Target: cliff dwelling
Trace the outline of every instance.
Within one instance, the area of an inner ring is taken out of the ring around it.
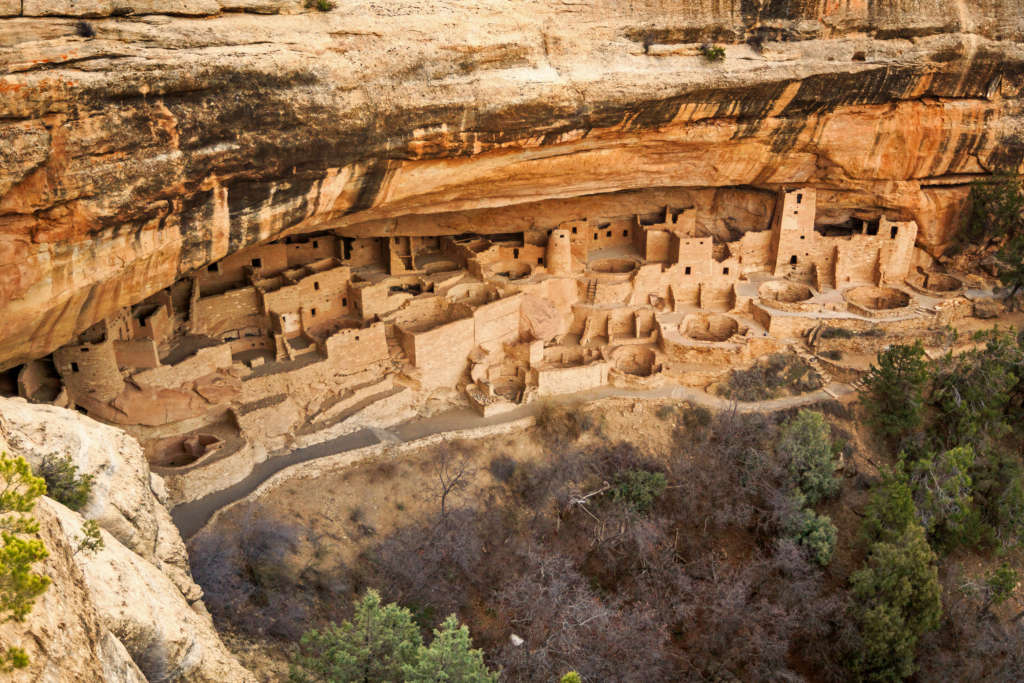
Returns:
[[[934,261],[916,246],[917,223],[886,214],[822,223],[814,187],[798,187],[774,192],[749,190],[747,200],[765,207],[757,220],[723,230],[720,218],[691,206],[655,205],[624,215],[608,215],[607,199],[595,213],[558,221],[568,208],[547,202],[551,217],[514,232],[489,224],[486,231],[450,233],[451,215],[438,225],[438,234],[351,237],[343,230],[298,233],[239,251],[188,274],[169,287],[83,331],[75,342],[17,369],[17,392],[26,398],[74,408],[100,420],[121,426],[143,441],[154,468],[169,475],[239,459],[243,473],[254,449],[283,447],[297,434],[339,431],[369,408],[394,416],[441,396],[450,405],[467,404],[486,417],[547,397],[615,387],[701,386],[769,354],[810,350],[810,341],[821,328],[873,326],[895,335],[914,335],[972,314],[966,275],[936,271]]]

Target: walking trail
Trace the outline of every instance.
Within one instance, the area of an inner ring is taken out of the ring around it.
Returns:
[[[255,466],[248,476],[235,484],[201,498],[172,508],[171,515],[183,538],[187,539],[203,527],[217,511],[248,496],[273,475],[294,465],[382,443],[405,443],[444,433],[498,425],[537,415],[543,403],[536,401],[486,419],[470,408],[458,408],[425,418],[419,418],[388,428],[369,427],[326,441],[296,450],[284,455],[274,456]],[[669,398],[719,410],[735,407],[739,412],[774,412],[834,399],[856,391],[851,385],[839,383],[833,383],[814,392],[776,399],[736,403],[689,387],[669,386],[646,390],[633,390],[608,387],[551,398],[551,402],[561,404],[587,402],[611,397],[648,399]]]

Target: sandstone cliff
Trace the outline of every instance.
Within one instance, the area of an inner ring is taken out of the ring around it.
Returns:
[[[81,515],[46,497],[37,505],[35,515],[40,521],[40,534],[50,554],[38,570],[52,578],[52,584],[23,623],[9,622],[0,626],[3,642],[24,647],[32,660],[29,669],[17,672],[14,680],[35,681],[240,681],[253,680],[223,646],[201,601],[201,589],[192,581],[182,540],[155,494],[162,484],[151,475],[137,443],[119,431],[72,412],[48,406],[33,406],[19,399],[0,399],[0,450],[35,461],[50,453],[69,454],[81,470],[95,475],[94,495]],[[94,519],[100,524],[105,547],[96,553],[76,552],[85,518]]]
[[[422,214],[493,209],[526,202],[642,188],[815,185],[823,206],[879,208],[918,221],[921,245],[936,253],[947,242],[967,180],[1000,166],[1020,167],[1024,158],[1024,115],[1020,93],[1024,78],[1024,4],[1021,0],[777,1],[730,0],[562,3],[542,0],[344,2],[328,13],[305,11],[297,0],[188,0],[165,16],[167,3],[142,0],[0,0],[0,131],[0,305],[6,324],[0,335],[0,370],[49,352],[92,323],[226,254],[293,229],[338,228],[351,235],[409,233],[424,229]],[[484,213],[430,221],[433,232],[504,230]],[[726,45],[726,60],[711,64],[696,52],[704,40]]]

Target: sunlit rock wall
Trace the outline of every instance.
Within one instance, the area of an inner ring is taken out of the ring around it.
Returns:
[[[918,221],[920,245],[936,253],[950,240],[968,181],[997,167],[1021,168],[1023,156],[1024,0],[666,1],[567,3],[536,0],[342,2],[330,13],[307,12],[297,0],[193,0],[176,4],[175,16],[160,14],[168,3],[145,0],[0,0],[0,103],[0,369],[46,354],[92,323],[237,249],[294,230],[340,228],[352,235],[388,234],[431,225],[421,215],[446,211],[445,232],[461,229],[453,212],[501,209],[518,203],[638,189],[816,186],[822,210],[875,209]],[[706,40],[726,46],[725,61],[709,63],[696,50]],[[501,221],[474,221],[479,231],[507,231]]]

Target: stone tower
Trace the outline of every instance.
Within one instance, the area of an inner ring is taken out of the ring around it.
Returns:
[[[565,229],[554,229],[549,236],[546,250],[545,263],[549,272],[554,275],[570,275],[572,268],[572,257],[570,233]]]

